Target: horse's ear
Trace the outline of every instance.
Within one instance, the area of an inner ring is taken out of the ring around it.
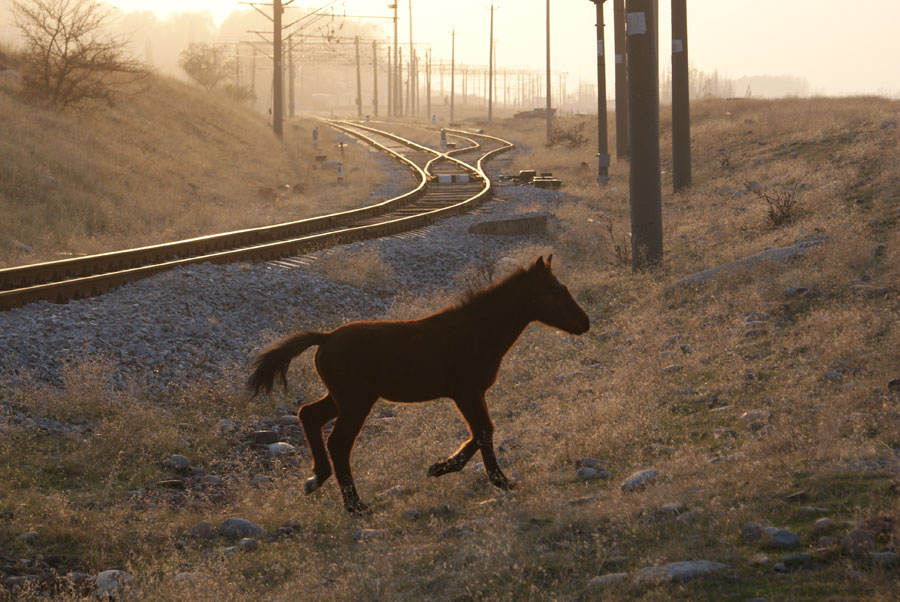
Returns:
[[[550,254],[547,259],[546,262],[546,266],[549,270],[551,268],[552,258],[553,258],[553,254]]]
[[[540,256],[534,263],[532,266],[533,269],[538,269],[536,270],[545,269],[550,265],[545,263],[543,256]]]

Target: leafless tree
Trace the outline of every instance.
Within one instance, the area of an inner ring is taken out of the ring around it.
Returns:
[[[111,105],[114,92],[149,74],[150,70],[146,65],[128,57],[126,49],[128,40],[107,34],[103,31],[109,15],[102,4],[89,0],[13,0],[12,7],[15,23],[22,33],[25,41],[22,81],[26,92],[55,106],[61,108],[89,99],[103,100]]]
[[[201,43],[193,43],[180,54],[179,64],[188,76],[207,91],[215,89],[219,84],[231,80],[235,65],[233,61],[226,56],[224,47]]]

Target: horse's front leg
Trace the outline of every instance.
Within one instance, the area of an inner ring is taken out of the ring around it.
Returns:
[[[488,412],[483,392],[454,398],[456,405],[466,422],[471,433],[472,437],[460,450],[456,455],[447,460],[448,463],[471,447],[470,458],[476,449],[480,449],[484,464],[485,471],[491,482],[496,486],[505,490],[513,489],[513,485],[501,470],[493,448],[493,434],[494,428]]]

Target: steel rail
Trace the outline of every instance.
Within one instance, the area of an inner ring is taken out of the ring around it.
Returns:
[[[331,126],[349,133],[401,160],[420,177],[418,186],[410,192],[366,207],[272,226],[242,230],[118,252],[0,270],[0,284],[7,282],[10,274],[41,274],[40,269],[50,273],[42,282],[0,291],[0,311],[42,300],[59,303],[99,294],[126,283],[166,270],[193,263],[269,260],[365,239],[392,235],[430,225],[440,217],[459,214],[489,197],[492,191],[490,179],[483,170],[483,160],[513,146],[509,142],[486,136],[502,145],[483,153],[474,167],[450,155],[451,152],[472,151],[472,147],[441,153],[390,133],[357,124],[329,122]],[[388,216],[376,223],[360,223],[389,213],[427,196],[433,175],[402,154],[389,148],[360,130],[368,130],[369,134],[385,137],[434,156],[425,165],[430,168],[436,161],[445,159],[476,175],[482,184],[479,191],[463,200],[397,217]],[[459,137],[474,135],[457,129]],[[133,265],[139,261],[149,262],[142,265]]]

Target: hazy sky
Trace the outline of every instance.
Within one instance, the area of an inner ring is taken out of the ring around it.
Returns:
[[[834,95],[868,93],[900,95],[900,34],[900,0],[863,0],[856,2],[832,0],[688,0],[690,63],[707,73],[716,70],[729,77],[760,75],[789,75],[808,79],[812,92]],[[450,28],[457,28],[457,60],[473,64],[487,64],[490,0],[413,0],[414,40],[432,42],[435,58],[450,58]],[[551,55],[553,71],[568,71],[568,87],[574,89],[580,77],[591,84],[596,80],[595,7],[591,0],[551,0]],[[498,67],[544,69],[546,0],[496,0],[495,33]],[[150,10],[161,17],[180,12],[210,11],[218,24],[234,10],[249,8],[231,0],[106,0],[125,11]],[[355,15],[390,15],[389,0],[342,0],[335,4],[337,11]],[[669,0],[660,0],[660,56],[663,66],[670,58]],[[409,0],[399,0],[400,38],[404,42],[409,36]],[[288,11],[288,18],[296,18],[328,1],[303,1]],[[605,3],[608,60],[612,58],[612,0]],[[390,20],[377,30],[392,36]]]

